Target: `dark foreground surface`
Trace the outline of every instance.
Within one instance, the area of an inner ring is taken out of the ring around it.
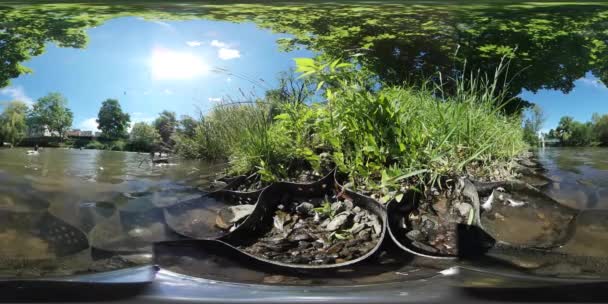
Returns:
[[[114,276],[106,274],[102,281],[97,283],[85,280],[78,282],[1,282],[0,287],[7,292],[0,293],[0,302],[99,302],[146,303],[302,303],[318,302],[339,303],[392,303],[487,302],[491,301],[507,303],[524,302],[608,302],[608,295],[604,289],[608,284],[602,283],[577,284],[558,281],[537,280],[513,276],[498,275],[462,268],[451,268],[432,277],[391,283],[341,287],[330,287],[278,286],[228,283],[180,275],[162,268],[153,274],[159,268],[151,267],[115,272]],[[483,284],[497,284],[502,287],[483,287]],[[526,286],[530,287],[510,287],[509,286]]]

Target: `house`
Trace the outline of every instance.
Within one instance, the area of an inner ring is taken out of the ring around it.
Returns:
[[[52,133],[46,125],[41,128],[30,128],[28,131],[28,137],[58,137],[60,132],[54,131]]]
[[[81,131],[80,134],[80,136],[85,137],[93,137],[93,132],[91,131]]]
[[[71,137],[76,137],[81,135],[81,130],[79,129],[72,129],[74,130],[70,130],[66,132],[66,136]]]

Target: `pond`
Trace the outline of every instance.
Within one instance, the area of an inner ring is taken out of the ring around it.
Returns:
[[[352,60],[357,66],[366,68],[377,82],[386,85],[406,84],[416,86],[429,81],[440,82],[438,76],[459,77],[471,70],[492,75],[503,59],[509,62],[510,81],[499,85],[513,101],[504,108],[505,112],[517,114],[521,107],[536,104],[545,107],[547,128],[556,126],[560,115],[572,115],[579,120],[588,120],[593,112],[608,113],[608,88],[604,85],[608,79],[608,2],[444,1],[263,1],[256,3],[248,1],[159,3],[107,1],[73,4],[68,3],[6,2],[0,4],[0,87],[0,101],[21,100],[29,111],[45,96],[56,96],[65,108],[60,128],[51,121],[41,128],[27,128],[22,143],[45,142],[64,127],[74,145],[96,144],[102,132],[98,119],[104,102],[113,99],[128,118],[119,128],[123,139],[131,142],[137,125],[155,126],[162,140],[169,143],[172,133],[189,132],[183,121],[194,119],[225,103],[248,104],[276,94],[311,91],[307,104],[323,100],[313,87],[298,87],[294,58],[308,57]],[[147,153],[51,148],[45,148],[38,153],[27,153],[31,148],[0,149],[0,249],[0,275],[54,275],[125,267],[150,262],[153,241],[182,239],[158,220],[164,207],[199,198],[227,164],[224,158],[221,165],[172,157],[168,164],[153,165]],[[580,210],[608,208],[608,150],[601,148],[546,148],[537,152],[550,183],[541,190],[564,205]],[[335,282],[376,282],[434,275],[433,261],[397,260],[389,271],[360,269],[363,279],[342,280],[337,274]],[[587,228],[562,252],[605,257],[608,248],[591,246],[603,238],[603,224],[584,216],[581,221]],[[55,266],[43,271],[37,261],[48,259],[50,249],[62,252],[82,242],[67,225],[82,231],[96,251],[80,255],[81,263],[61,272],[67,262],[52,259]],[[194,252],[180,262],[182,272],[206,271],[223,279],[225,268],[236,267],[220,257],[201,257]],[[233,274],[248,282],[310,282],[254,271]],[[48,232],[47,239],[62,239],[54,249],[30,236]],[[157,127],[159,113],[174,120],[169,128]],[[34,267],[15,267],[17,256],[24,256]],[[213,225],[215,213],[202,210],[201,214],[213,214],[200,225]],[[188,264],[197,259],[206,261],[189,270]],[[118,262],[111,252],[128,252]],[[127,216],[136,224],[124,228]],[[31,114],[22,123],[32,123]],[[441,262],[434,267],[453,265]],[[133,144],[124,149],[137,150]],[[0,110],[9,108],[2,102]]]

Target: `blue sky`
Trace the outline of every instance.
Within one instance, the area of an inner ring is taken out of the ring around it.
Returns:
[[[536,94],[529,92],[524,92],[520,95],[525,99],[540,105],[543,109],[547,120],[544,125],[543,132],[548,132],[548,130],[557,126],[559,119],[563,116],[572,116],[577,120],[583,122],[589,121],[593,113],[608,114],[608,87],[592,75],[589,72],[585,77],[580,79],[575,82],[575,88],[568,94],[564,94],[560,91],[552,90],[539,90]]]
[[[277,51],[276,39],[288,36],[257,28],[253,23],[235,23],[199,20],[187,21],[145,21],[138,18],[128,17],[111,20],[100,26],[88,30],[89,44],[85,49],[60,48],[48,43],[46,53],[23,64],[33,69],[34,73],[21,76],[13,80],[10,86],[0,89],[0,100],[18,99],[29,103],[50,92],[61,92],[69,101],[69,106],[74,113],[74,128],[93,131],[96,127],[95,120],[102,101],[108,98],[115,98],[119,100],[124,110],[131,115],[132,122],[145,121],[150,122],[163,110],[175,111],[179,115],[187,114],[197,116],[197,108],[204,110],[225,98],[242,99],[240,90],[262,96],[264,90],[245,80],[242,76],[263,80],[266,87],[273,87],[278,73],[294,66],[293,57],[312,57],[312,52],[302,50],[286,53]],[[580,121],[588,121],[593,112],[608,113],[608,88],[589,73],[584,78],[577,80],[575,89],[568,95],[558,91],[542,90],[536,93],[523,92],[522,97],[543,107],[547,120],[544,127],[545,131],[556,126],[561,116],[569,115]],[[219,67],[241,75],[237,76],[214,72]]]
[[[99,27],[88,29],[89,43],[85,49],[60,48],[48,43],[45,53],[23,64],[35,71],[12,80],[11,85],[0,90],[0,100],[20,99],[29,103],[50,92],[60,92],[69,100],[69,107],[74,113],[73,127],[93,131],[96,127],[95,119],[102,101],[108,98],[117,98],[125,111],[130,114],[133,122],[152,121],[163,110],[175,111],[179,115],[187,114],[197,116],[197,108],[204,110],[221,100],[230,96],[235,99],[242,99],[239,88],[247,94],[253,93],[261,97],[265,91],[238,75],[264,80],[263,84],[272,87],[276,82],[277,73],[294,66],[293,57],[312,57],[312,52],[303,50],[286,53],[278,51],[275,41],[287,35],[275,34],[258,28],[252,23],[239,24],[224,22],[196,20],[192,21],[147,21],[130,17],[110,20]],[[219,67],[238,74],[237,76],[212,71]]]

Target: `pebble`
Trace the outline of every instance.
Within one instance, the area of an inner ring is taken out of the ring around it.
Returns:
[[[417,241],[411,242],[413,243],[411,244],[415,246],[420,249],[421,249],[430,253],[436,253],[437,251],[437,249],[423,243]]]
[[[412,230],[408,232],[407,231],[406,235],[409,239],[415,241],[419,241],[423,239],[424,237],[420,231],[418,230]]]
[[[328,231],[335,231],[340,229],[346,224],[348,220],[351,215],[351,213],[346,212],[342,212],[334,217],[327,225],[325,229]]]
[[[459,215],[463,217],[468,217],[471,209],[472,209],[472,206],[470,204],[466,203],[459,203],[455,206],[458,211]]]
[[[296,207],[296,212],[302,215],[312,215],[314,212],[314,205],[308,202],[303,202]]]

